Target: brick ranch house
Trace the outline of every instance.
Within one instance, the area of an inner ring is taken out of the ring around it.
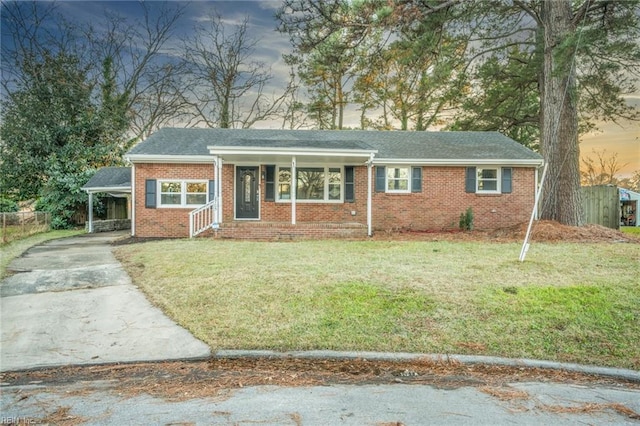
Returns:
[[[303,130],[212,129],[165,128],[158,131],[129,151],[125,157],[131,164],[131,203],[132,235],[142,237],[188,237],[200,234],[232,238],[273,238],[365,236],[381,230],[407,229],[418,230],[444,230],[458,227],[460,214],[472,207],[476,229],[495,229],[525,222],[529,219],[534,202],[539,170],[543,163],[541,156],[509,138],[496,132],[319,131]]]

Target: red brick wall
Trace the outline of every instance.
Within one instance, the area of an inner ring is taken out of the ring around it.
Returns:
[[[457,228],[460,215],[469,207],[473,208],[475,229],[490,229],[514,225],[528,220],[533,206],[535,173],[533,168],[513,168],[512,181],[513,193],[492,195],[470,194],[465,192],[465,167],[423,167],[422,193],[390,194],[373,192],[372,212],[374,230],[408,228],[419,230],[437,230]],[[145,179],[214,179],[214,168],[212,164],[136,164],[135,169],[136,197],[135,231],[137,236],[146,237],[155,236],[188,237],[188,216],[190,208],[169,209],[165,208],[149,209],[144,208],[144,191]],[[296,222],[344,222],[366,224],[367,170],[365,166],[355,167],[355,203],[313,203],[297,202]],[[262,222],[291,222],[291,203],[264,202],[265,184],[262,180],[260,214]],[[235,168],[233,164],[225,164],[223,168],[223,222],[229,223],[234,221],[234,196]],[[373,189],[375,173],[373,173],[371,185]]]
[[[362,180],[361,184],[364,195],[356,190],[356,195],[355,202],[332,203],[322,203],[299,201],[296,204],[296,222],[323,222],[356,223],[366,224],[366,167],[361,168],[356,168],[355,175],[356,181]],[[265,202],[263,201],[261,205],[261,217],[263,221],[291,221],[291,214],[292,208],[290,202]],[[264,195],[265,183],[263,182],[261,186],[261,190]]]
[[[533,168],[513,168],[512,179],[512,194],[478,194],[465,192],[465,167],[423,167],[422,193],[396,194],[374,193],[372,205],[374,229],[409,228],[419,230],[438,230],[458,228],[460,215],[471,207],[474,214],[474,229],[494,229],[525,222],[529,219],[534,200],[534,186],[535,172]]]
[[[180,180],[193,179],[210,180],[215,178],[213,164],[135,164],[135,235],[141,237],[189,237],[189,213],[193,208],[155,208],[151,209],[145,207],[145,179],[173,179]]]

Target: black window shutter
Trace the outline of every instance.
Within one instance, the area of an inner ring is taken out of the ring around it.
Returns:
[[[266,173],[265,194],[265,201],[275,201],[275,165],[266,165]]]
[[[415,193],[423,192],[422,191],[422,167],[413,167],[412,170],[412,176],[411,191]]]
[[[345,202],[355,202],[355,168],[352,166],[345,166]]]
[[[512,168],[502,168],[502,179],[501,192],[504,193],[511,193],[512,191]]]
[[[145,208],[156,208],[157,200],[157,181],[154,179],[146,179],[145,182]]]
[[[209,180],[208,195],[208,201],[210,202],[214,200],[215,196],[215,185],[216,181],[214,180]]]
[[[476,191],[476,167],[467,167],[466,169],[465,186],[465,191],[468,193],[475,193]]]
[[[385,166],[376,166],[375,189],[376,192],[385,192],[386,180],[386,170]]]

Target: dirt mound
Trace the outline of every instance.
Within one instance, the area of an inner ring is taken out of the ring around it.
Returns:
[[[541,220],[533,223],[530,240],[540,242],[614,243],[612,242],[640,243],[640,237],[628,234],[599,225],[591,224],[580,227],[567,226],[554,221]],[[379,238],[390,238],[435,241],[483,241],[506,242],[522,242],[526,234],[528,223],[523,223],[515,226],[489,231],[462,231],[458,230],[442,231],[424,231],[402,230],[384,235],[377,234]]]
[[[622,232],[599,225],[594,224],[590,224],[580,227],[567,226],[554,221],[535,221],[532,227],[531,239],[535,241],[550,242],[580,242],[584,243],[615,242],[633,242],[640,243],[640,239]],[[497,237],[502,234],[505,237],[517,240],[523,240],[526,234],[528,224],[522,224],[510,229],[494,231],[493,236]]]

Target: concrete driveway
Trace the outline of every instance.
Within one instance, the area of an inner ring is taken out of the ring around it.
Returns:
[[[0,283],[0,372],[50,366],[197,358],[210,356],[209,347],[169,319],[158,309],[151,305],[135,286],[111,252],[111,242],[125,233],[106,233],[86,235],[50,241],[32,248],[11,263],[9,269],[15,273]]]

